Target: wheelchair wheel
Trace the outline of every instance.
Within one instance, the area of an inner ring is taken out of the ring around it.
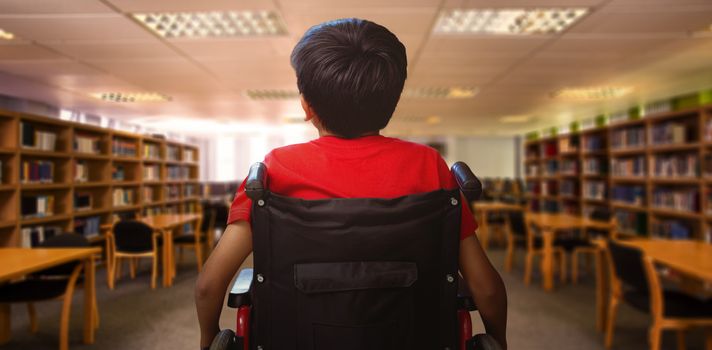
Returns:
[[[501,350],[502,348],[498,342],[491,336],[487,334],[478,334],[473,337],[474,339],[474,350]]]
[[[219,332],[211,344],[209,350],[239,350],[237,344],[235,337],[235,333],[231,330],[227,329]]]

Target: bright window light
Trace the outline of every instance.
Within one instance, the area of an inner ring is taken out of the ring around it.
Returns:
[[[618,98],[628,94],[633,91],[633,87],[622,87],[610,86],[608,87],[593,87],[571,88],[564,89],[557,91],[552,94],[552,97],[565,99],[578,100],[602,100]]]
[[[13,40],[15,36],[14,35],[14,34],[9,32],[2,29],[0,29],[0,39],[9,40]]]
[[[589,12],[587,8],[554,8],[548,9],[538,8],[536,9],[449,9],[441,12],[433,31],[439,33],[464,33],[487,34],[523,35],[536,34],[551,34],[563,31]]]
[[[94,98],[106,101],[115,102],[131,103],[150,102],[163,102],[170,101],[172,97],[153,92],[98,92],[90,94]]]
[[[427,98],[450,99],[466,99],[475,97],[479,91],[479,88],[467,87],[428,87],[424,88],[408,88],[404,89],[402,96],[408,98]]]
[[[166,38],[212,38],[231,37],[283,35],[287,34],[286,26],[276,11],[214,11],[212,12],[187,12],[165,13],[134,13],[133,17],[155,33]]]

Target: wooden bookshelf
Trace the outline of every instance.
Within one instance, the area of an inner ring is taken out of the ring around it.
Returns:
[[[684,238],[712,241],[712,105],[702,107],[648,115],[637,119],[612,122],[607,125],[573,134],[558,136],[560,142],[556,151],[557,173],[542,171],[552,156],[545,157],[542,152],[554,137],[528,141],[525,145],[525,164],[526,178],[529,190],[529,210],[538,211],[550,210],[541,203],[551,198],[542,193],[542,183],[556,180],[564,191],[559,197],[559,211],[575,213],[578,203],[581,215],[589,215],[592,210],[598,207],[608,207],[618,219],[620,231],[641,236]],[[565,182],[579,184],[578,193],[572,197],[571,192],[566,190]],[[577,175],[572,174],[572,162],[577,156],[580,162]],[[576,139],[580,142],[578,150],[564,149]]]
[[[75,232],[75,225],[84,225],[87,218],[105,224],[115,220],[118,214],[132,212],[142,216],[149,207],[152,214],[168,212],[183,213],[198,211],[199,149],[195,146],[157,138],[40,116],[0,110],[0,216],[0,247],[16,247],[22,245],[22,228],[52,227],[63,232]],[[175,181],[177,197],[169,202],[164,189],[168,182],[167,169],[168,164],[180,167],[181,178]],[[23,204],[38,197],[51,197],[46,206],[47,212],[37,215],[22,215],[28,211]],[[123,205],[114,205],[113,197],[115,189],[130,189],[135,191],[132,201]],[[158,174],[154,179],[144,180],[144,167],[154,169]],[[178,153],[175,160],[167,159],[169,146]],[[101,235],[89,237],[92,241],[99,242],[103,239]],[[144,187],[149,189],[150,198],[144,198]],[[144,146],[152,147],[149,155],[144,154]],[[190,190],[191,185],[197,189]]]

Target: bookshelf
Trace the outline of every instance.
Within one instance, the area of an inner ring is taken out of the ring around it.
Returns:
[[[103,240],[99,227],[114,220],[121,215],[142,215],[164,213],[198,212],[199,149],[194,146],[157,138],[39,116],[0,110],[0,247],[15,247],[37,244],[43,237],[60,232],[77,232],[96,242]],[[175,167],[178,176],[168,179],[168,165]],[[165,186],[174,186],[176,195],[168,199]],[[169,147],[174,157],[169,159]]]
[[[529,209],[533,211],[553,211],[587,215],[597,207],[608,207],[617,218],[621,233],[638,236],[700,240],[712,242],[712,105],[626,118],[612,118],[610,123],[574,133],[530,140],[525,143],[525,159],[524,164],[528,188]],[[559,140],[557,147],[551,146],[554,138]],[[552,196],[552,188],[559,191]],[[557,205],[549,204],[557,198]]]

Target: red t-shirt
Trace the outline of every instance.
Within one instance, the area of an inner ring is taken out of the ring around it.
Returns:
[[[330,136],[325,136],[307,143],[292,145],[275,149],[266,156],[264,162],[267,165],[270,191],[281,195],[305,199],[349,198],[394,198],[412,194],[429,192],[440,189],[450,189],[457,188],[457,183],[441,156],[433,148],[397,139],[380,136],[369,136],[352,139],[346,139]],[[244,180],[232,203],[227,224],[240,220],[250,221],[251,200],[245,195]],[[474,234],[477,227],[476,223],[468,205],[462,205],[461,240]]]

